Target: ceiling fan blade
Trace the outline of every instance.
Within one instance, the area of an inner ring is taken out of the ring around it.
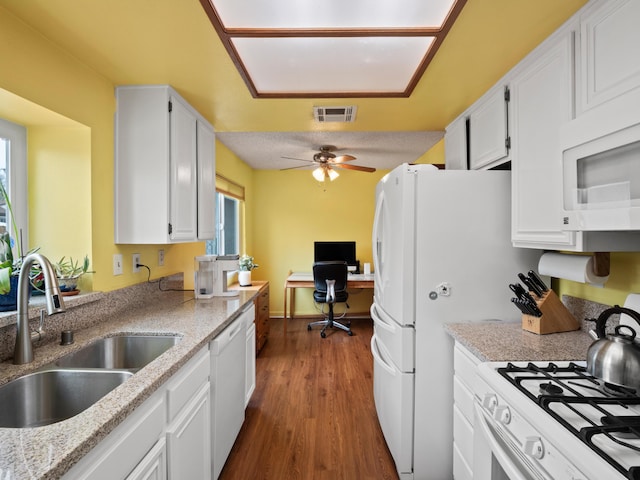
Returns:
[[[289,159],[293,160],[306,162],[309,163],[315,163],[313,160],[301,159],[293,157],[282,156],[279,158],[285,159]]]
[[[283,168],[281,168],[280,171],[295,169],[308,168],[312,165],[300,165],[298,166]]]
[[[352,161],[356,159],[356,157],[349,155],[342,155],[340,156],[336,156],[334,159],[330,160],[330,163],[341,163],[347,161]]]
[[[333,166],[340,168],[354,170],[372,173],[376,171],[376,169],[371,167],[360,166],[348,164],[334,164]]]

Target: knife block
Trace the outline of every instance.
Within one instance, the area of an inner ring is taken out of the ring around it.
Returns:
[[[567,309],[558,297],[552,290],[548,290],[541,299],[536,301],[538,307],[543,315],[540,317],[524,314],[522,316],[522,328],[527,331],[538,334],[544,334],[574,331],[580,329],[580,324]]]

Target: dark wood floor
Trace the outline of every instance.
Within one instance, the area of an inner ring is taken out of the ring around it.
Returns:
[[[372,335],[371,320],[352,320],[353,337],[340,330],[329,331],[326,339],[321,339],[318,329],[308,333],[304,319],[289,323],[287,336],[282,335],[282,319],[272,319],[270,338],[257,358],[256,389],[248,406],[244,424],[220,477],[221,480],[315,480],[398,479],[394,464],[385,442],[377,420],[372,393],[372,360],[369,343]]]

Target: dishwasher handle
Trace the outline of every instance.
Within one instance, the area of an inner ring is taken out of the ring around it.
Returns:
[[[228,326],[217,336],[214,339],[211,343],[212,354],[216,355],[223,351],[239,334],[245,332],[246,322],[243,314],[235,320]]]

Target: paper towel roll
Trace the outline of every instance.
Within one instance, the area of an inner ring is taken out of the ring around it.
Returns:
[[[538,270],[541,275],[547,275],[552,277],[566,279],[578,282],[591,284],[601,286],[608,280],[609,276],[597,276],[594,272],[594,261],[592,256],[582,255],[566,254],[554,252],[549,252],[542,255],[539,262]]]
[[[634,293],[628,295],[625,301],[623,306],[640,313],[640,294],[632,294]],[[631,317],[625,314],[621,314],[619,321],[620,325],[626,325],[632,327],[636,333],[636,342],[640,341],[638,337],[638,332],[640,332],[640,327],[636,321]]]

